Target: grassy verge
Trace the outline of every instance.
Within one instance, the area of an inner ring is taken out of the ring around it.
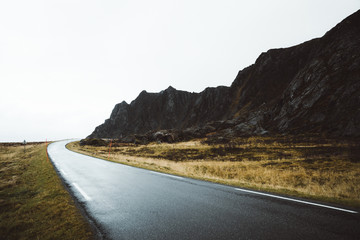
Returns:
[[[1,143],[0,148],[0,232],[1,239],[93,239],[90,227],[79,212],[70,196],[63,186],[46,155],[46,147],[44,143],[34,143],[26,145],[26,152],[24,152],[24,147],[19,144],[7,144]]]
[[[147,145],[113,144],[109,157],[109,146],[100,147],[90,146],[80,146],[78,142],[68,144],[68,148],[75,151],[116,162],[162,172],[231,185],[301,197],[339,204],[354,207],[360,207],[360,145],[358,141],[339,141],[326,139],[269,137],[237,138],[226,144],[210,144],[200,140],[171,144],[161,143],[163,144],[152,143]]]

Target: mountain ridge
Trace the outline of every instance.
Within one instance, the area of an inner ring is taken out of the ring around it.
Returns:
[[[360,11],[357,11],[328,31],[323,37],[310,40],[292,47],[286,48],[271,49],[261,54],[254,63],[239,72],[230,87],[223,86],[208,88],[199,93],[180,91],[170,87],[158,93],[141,92],[138,97],[129,104],[123,102],[116,105],[109,118],[104,123],[96,128],[89,138],[122,138],[126,136],[153,133],[163,130],[169,130],[187,132],[192,136],[201,137],[209,135],[230,137],[248,135],[271,134],[287,134],[312,133],[336,136],[345,136],[360,137]]]

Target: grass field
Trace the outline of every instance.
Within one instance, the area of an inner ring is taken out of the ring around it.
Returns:
[[[10,144],[0,143],[0,239],[93,239],[90,227],[79,212],[69,194],[65,189],[49,161],[47,160],[45,143],[31,143],[26,145],[26,152],[21,144]]]
[[[295,137],[253,137],[234,139],[226,144],[214,144],[201,140],[171,144],[163,143],[153,143],[146,145],[140,145],[113,143],[109,155],[109,146],[98,147],[85,145],[81,147],[78,142],[68,144],[68,148],[82,153],[130,165],[173,174],[231,185],[313,199],[355,207],[360,207],[360,145],[358,141],[351,140],[343,141],[317,138]]]

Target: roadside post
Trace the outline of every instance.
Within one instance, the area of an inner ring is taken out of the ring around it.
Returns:
[[[26,151],[26,144],[27,144],[26,140],[23,141],[24,149],[24,154]]]

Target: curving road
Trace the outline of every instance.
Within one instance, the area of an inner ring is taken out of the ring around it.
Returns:
[[[48,153],[56,169],[76,199],[100,229],[105,239],[328,239],[359,239],[360,233],[360,214],[355,210],[347,209],[278,196],[170,175],[163,174],[110,162],[72,152],[64,147],[69,141],[54,142],[48,146]]]

